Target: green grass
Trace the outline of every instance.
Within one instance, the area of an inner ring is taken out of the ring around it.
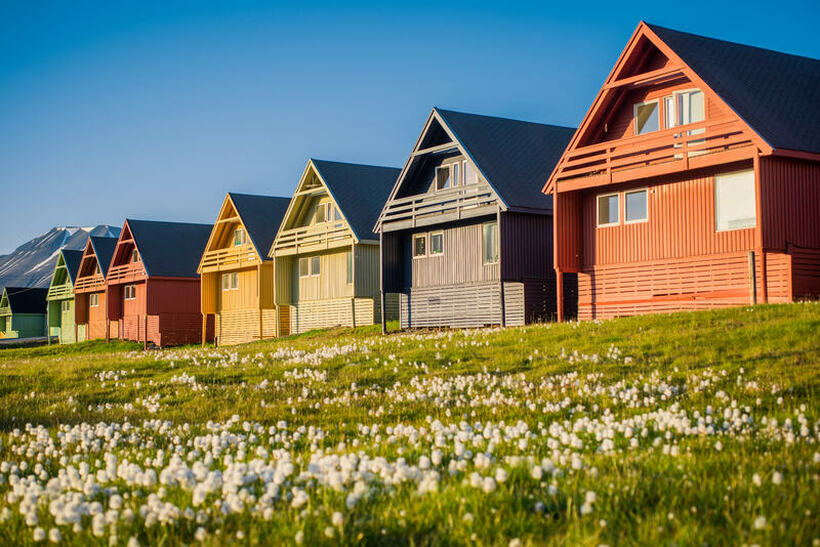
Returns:
[[[296,468],[269,503],[269,515],[254,510],[265,491],[265,480],[253,475],[237,491],[245,509],[229,515],[214,503],[228,499],[221,489],[194,508],[190,488],[166,484],[163,501],[204,513],[202,523],[181,516],[166,524],[146,524],[140,509],[162,485],[138,486],[122,478],[99,483],[103,491],[82,494],[106,507],[113,488],[131,495],[122,505],[137,514],[133,522],[122,518],[99,538],[92,534],[91,515],[83,516],[81,531],[55,524],[46,493],[35,504],[42,529],[60,528],[63,543],[126,543],[132,536],[142,544],[191,543],[201,525],[207,543],[294,543],[298,535],[306,543],[453,545],[474,544],[506,545],[515,538],[524,544],[809,544],[820,541],[820,303],[800,303],[499,330],[410,332],[379,336],[377,326],[321,332],[228,348],[187,348],[143,352],[136,344],[91,342],[74,345],[0,350],[0,460],[19,467],[0,474],[0,544],[30,544],[34,537],[21,512],[22,496],[6,496],[40,462],[46,475],[30,479],[45,488],[49,479],[84,460],[94,475],[109,452],[147,469],[161,448],[164,452],[158,475],[176,451],[190,467],[212,448],[210,433],[223,436],[210,470],[227,470],[224,455],[250,462],[260,446],[268,452],[260,460],[274,465],[289,453]],[[395,470],[403,458],[413,476],[395,484],[383,476],[361,475],[368,492],[353,507],[344,505],[357,477],[337,489],[322,483],[329,475],[307,475],[310,459],[347,454],[384,459]],[[420,493],[419,461],[437,449],[442,453],[436,492]],[[122,431],[115,444],[102,428],[82,441],[62,437],[71,426],[106,423],[120,428],[127,422],[132,437]],[[500,468],[509,476],[488,492],[470,485],[471,473],[493,478]],[[544,458],[551,458],[562,473],[534,479],[531,469]],[[496,442],[465,434],[464,421],[476,432],[497,430]],[[302,507],[292,508],[293,488],[306,490],[310,500]],[[588,490],[597,494],[591,512],[581,511]],[[47,428],[44,434],[26,430],[26,423]],[[343,526],[331,523],[334,511],[343,514]],[[478,453],[487,454],[487,467],[476,462]],[[437,443],[436,420],[446,428]],[[56,441],[50,451],[41,435]],[[474,458],[458,453],[460,443]]]

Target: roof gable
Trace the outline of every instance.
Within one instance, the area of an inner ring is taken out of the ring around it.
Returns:
[[[3,291],[3,299],[7,301],[12,313],[14,314],[25,313],[45,314],[46,304],[47,288],[19,287],[5,287]]]
[[[197,278],[197,267],[212,229],[212,225],[174,222],[167,222],[126,219],[122,234],[131,233],[147,276],[176,277]]]
[[[572,128],[459,112],[434,107],[388,199],[392,201],[399,195],[402,188],[413,176],[421,157],[455,149],[469,159],[487,182],[503,208],[538,209],[551,211],[551,197],[540,193],[541,184],[561,155],[576,129]]]
[[[93,252],[96,257],[97,263],[100,267],[103,278],[107,277],[108,266],[109,266],[117,244],[118,238],[96,236],[92,236],[89,240],[89,244],[92,246]]]
[[[230,193],[228,195],[258,254],[261,260],[265,257],[283,220],[291,198]]]

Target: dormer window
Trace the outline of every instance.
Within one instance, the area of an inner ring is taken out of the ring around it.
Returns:
[[[641,103],[637,103],[634,107],[635,127],[635,133],[638,135],[649,133],[660,129],[660,125],[659,104],[658,99]]]
[[[131,252],[131,262],[134,263],[139,261],[139,254],[136,248],[133,248]]]
[[[435,176],[436,186],[436,190],[441,190],[449,188],[452,186],[452,182],[450,166],[441,166],[436,168]]]
[[[241,228],[237,228],[234,232],[234,241],[233,243],[235,247],[242,246],[245,242],[245,231]]]

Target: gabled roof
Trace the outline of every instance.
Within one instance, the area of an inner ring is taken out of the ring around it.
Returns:
[[[257,195],[243,194],[230,192],[228,194],[259,256],[264,259],[273,242],[276,234],[283,220],[291,198]]]
[[[95,236],[90,237],[90,242],[97,259],[103,278],[107,277],[107,271],[117,244],[118,238]]]
[[[435,108],[449,128],[507,207],[538,208],[551,209],[551,198],[540,192],[544,180],[558,161],[575,131],[573,128],[489,116],[464,113]]]
[[[358,240],[374,239],[372,229],[391,190],[400,172],[399,168],[366,165],[311,159],[310,161],[315,167],[318,174]]]
[[[674,30],[647,23],[647,27],[672,50],[759,135],[773,148],[820,153],[820,60],[730,42]]]
[[[46,308],[46,297],[48,293],[48,288],[18,287],[4,287],[4,294],[8,298],[9,306],[13,314],[28,313],[45,314]]]
[[[197,277],[197,267],[213,226],[209,224],[200,224],[126,219],[126,223],[134,240],[147,275],[169,277]]]
[[[71,284],[73,285],[76,280],[80,264],[83,254],[83,250],[78,250],[62,249],[61,251]]]

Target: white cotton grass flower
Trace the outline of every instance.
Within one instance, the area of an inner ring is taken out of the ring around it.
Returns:
[[[48,538],[51,543],[58,543],[61,541],[62,537],[59,529],[57,528],[51,528],[49,531]]]
[[[33,531],[33,541],[36,542],[40,542],[45,541],[46,537],[46,534],[44,529],[40,527],[36,527]]]
[[[304,533],[301,529],[295,534],[294,539],[295,543],[300,545],[303,544],[304,540]]]
[[[775,485],[781,485],[783,480],[783,477],[781,473],[777,471],[775,471],[772,476],[772,483]]]
[[[514,538],[508,543],[509,547],[521,547],[522,543],[520,539],[518,538]]]
[[[324,536],[331,539],[335,537],[336,533],[335,529],[331,526],[328,526],[324,528]]]
[[[754,520],[753,526],[755,530],[761,530],[765,528],[767,524],[767,520],[764,516],[760,515]]]
[[[337,511],[332,514],[331,520],[332,524],[338,528],[342,528],[344,521],[344,517],[342,513]]]
[[[207,532],[205,528],[200,526],[196,530],[194,534],[194,539],[199,542],[204,542],[207,536]]]

